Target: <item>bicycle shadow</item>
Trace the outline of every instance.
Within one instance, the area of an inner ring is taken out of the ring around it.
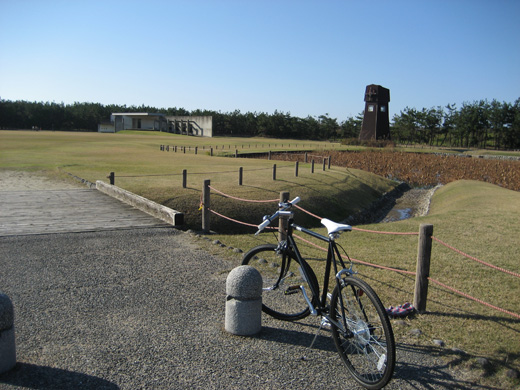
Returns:
[[[335,347],[331,338],[328,330],[322,329],[317,337],[316,335],[317,327],[306,324],[300,324],[301,325],[308,326],[316,329],[312,332],[303,332],[298,330],[294,330],[264,326],[262,327],[262,331],[255,337],[259,339],[278,343],[289,344],[295,346],[309,347],[312,343],[315,337],[316,337],[312,348],[314,349],[331,352],[336,351]]]
[[[473,381],[456,377],[454,367],[471,358],[463,352],[447,351],[435,347],[421,346],[402,343],[398,343],[396,353],[397,356],[394,374],[394,379],[403,383],[412,388],[443,389],[456,389],[465,390],[476,389],[497,390],[501,387],[496,387],[478,384]],[[436,360],[442,362],[434,365],[421,363],[421,356],[424,356],[424,361],[431,361],[432,357],[437,356],[443,358]]]
[[[119,386],[111,382],[101,378],[85,374],[52,367],[35,365],[28,363],[22,363],[18,362],[14,368],[0,375],[0,384],[5,384],[18,387],[47,390],[88,389],[119,390]]]
[[[454,368],[468,360],[470,356],[461,351],[444,350],[440,348],[402,343],[397,343],[396,350],[396,365],[392,382],[396,388],[431,389],[451,389],[468,390],[472,389],[497,390],[501,388],[477,384],[472,381],[455,376]],[[303,347],[309,347],[313,341],[317,330],[317,326],[301,323],[297,323],[307,328],[312,328],[310,332],[265,326],[262,327],[262,331],[254,337],[263,340]],[[315,350],[335,353],[336,349],[330,335],[330,330],[322,329],[316,338],[312,349]],[[432,365],[432,359],[437,358]],[[388,386],[392,388],[392,383]]]

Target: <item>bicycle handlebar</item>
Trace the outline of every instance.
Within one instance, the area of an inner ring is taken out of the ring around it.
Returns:
[[[269,216],[264,216],[264,221],[259,225],[258,226],[258,231],[254,234],[257,235],[261,232],[275,219],[279,216],[280,211],[284,211],[288,209],[292,206],[296,204],[300,201],[300,197],[295,197],[292,201],[279,204],[279,210],[274,213],[273,215]]]

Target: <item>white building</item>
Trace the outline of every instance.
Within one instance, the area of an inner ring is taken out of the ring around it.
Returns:
[[[141,130],[160,131],[180,134],[209,137],[212,137],[212,116],[168,116],[158,113],[111,113],[110,122],[104,122],[98,125],[98,132],[111,133],[123,130]]]

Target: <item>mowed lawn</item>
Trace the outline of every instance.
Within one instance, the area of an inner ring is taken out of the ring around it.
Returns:
[[[165,134],[118,134],[0,131],[0,169],[14,169],[38,172],[63,180],[70,180],[69,173],[91,181],[104,180],[110,172],[115,172],[117,185],[186,213],[188,222],[196,227],[200,220],[199,204],[203,179],[210,179],[212,186],[226,193],[246,199],[277,199],[281,191],[290,191],[291,196],[301,196],[301,206],[322,217],[341,219],[366,206],[397,184],[383,178],[361,171],[336,167],[325,171],[317,163],[314,174],[310,174],[310,164],[300,164],[299,177],[294,176],[294,163],[216,156],[220,152],[283,150],[313,150],[316,155],[324,154],[333,145],[326,143],[292,141],[268,140],[221,138],[205,139]],[[511,370],[520,371],[520,322],[518,318],[478,303],[431,281],[428,296],[427,313],[406,318],[403,322],[393,321],[397,340],[402,345],[422,345],[433,353],[440,353],[453,368],[467,371],[467,376],[490,388],[517,388],[520,384],[518,379],[510,378]],[[365,229],[396,232],[418,232],[420,223],[433,224],[435,237],[474,257],[520,274],[519,249],[520,225],[520,193],[489,184],[472,181],[458,181],[440,188],[433,197],[430,212],[427,216],[393,223],[358,226]],[[520,279],[466,258],[434,241],[430,277],[465,294],[520,315]],[[416,271],[417,236],[382,235],[355,231],[344,235],[339,240],[352,258],[407,271]],[[381,297],[385,306],[395,306],[413,300],[414,276],[356,264],[360,277],[369,282]],[[212,215],[212,229],[219,233],[214,236],[229,246],[245,250],[262,242],[273,242],[272,234],[253,237],[254,228],[237,227]],[[212,209],[246,222],[260,223],[263,215],[274,211],[275,204],[259,205],[231,200],[212,192]],[[201,240],[201,245],[223,257],[231,258],[230,268],[240,262],[240,255],[226,249],[220,249]],[[298,211],[296,221],[307,226],[319,226],[319,221]],[[302,244],[302,252],[315,258],[323,256],[323,252]],[[177,153],[160,151],[160,145],[178,145]],[[244,168],[244,185],[238,186],[238,167]],[[182,188],[182,172],[184,168],[188,173],[187,188]],[[480,357],[488,358],[490,364],[484,367],[477,362]],[[277,181],[272,180],[272,165],[277,164]],[[415,337],[409,333],[414,329],[420,329],[421,334]],[[437,339],[446,343],[442,348],[432,342]],[[323,262],[311,260],[319,271]],[[180,150],[181,145],[191,147],[185,153]],[[214,147],[214,157],[209,156],[209,147]]]

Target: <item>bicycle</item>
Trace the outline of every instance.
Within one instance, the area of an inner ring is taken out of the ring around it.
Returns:
[[[294,213],[288,210],[299,201],[298,197],[293,200],[281,202],[278,210],[272,216],[264,216],[264,220],[258,227],[257,235],[279,216],[282,220],[282,237],[277,238],[278,244],[264,244],[253,248],[244,255],[242,265],[251,265],[259,271],[263,278],[262,310],[267,314],[280,320],[293,321],[304,318],[311,314],[322,318],[318,333],[323,326],[330,326],[333,340],[338,352],[347,368],[357,382],[369,389],[378,389],[385,386],[391,379],[395,365],[395,342],[392,329],[387,313],[378,296],[366,282],[354,276],[353,264],[344,249],[335,242],[341,232],[352,230],[351,226],[334,222],[328,219],[322,219],[321,223],[327,228],[327,237],[295,224],[293,219]],[[310,265],[302,256],[293,236],[294,229],[328,243],[327,256],[321,292],[317,277]],[[328,292],[332,268],[334,272],[335,286],[332,293]],[[337,247],[342,249],[350,263],[348,269]]]

